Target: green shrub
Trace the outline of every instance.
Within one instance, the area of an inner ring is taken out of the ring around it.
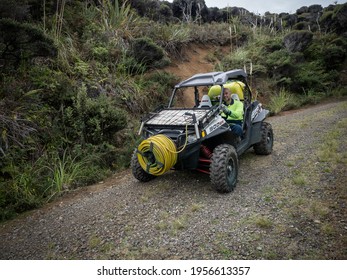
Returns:
[[[332,81],[332,76],[327,72],[325,70],[321,64],[317,60],[312,62],[302,63],[296,70],[293,81],[295,81],[291,86],[292,91],[300,91],[303,89],[313,89],[321,92],[326,90]]]
[[[272,38],[271,37],[261,41],[259,43],[257,39],[257,44],[260,43],[263,49],[266,53],[271,53],[275,51],[279,51],[284,47],[283,44],[282,40],[280,36]]]
[[[97,59],[98,59],[102,61],[107,61],[108,55],[109,57],[109,52],[107,48],[102,46],[97,46],[92,49],[93,56]]]
[[[333,24],[333,11],[323,11],[323,13],[319,19],[319,22],[323,27],[326,31],[329,31],[331,28]]]
[[[145,76],[144,87],[148,89],[148,93],[146,97],[150,100],[151,105],[151,109],[155,108],[162,104],[168,104],[168,102],[175,84],[178,83],[178,78],[171,74],[166,72],[161,71],[157,71]]]
[[[149,68],[153,68],[157,67],[162,60],[163,60],[165,55],[163,49],[159,46],[154,43],[151,39],[147,38],[134,39],[131,45],[131,55],[135,58],[137,62],[146,66]]]
[[[334,21],[334,30],[337,34],[341,34],[346,31],[347,25],[346,15],[347,13],[347,3],[343,3],[345,4],[337,5],[336,5],[334,9],[334,13],[332,18]]]
[[[24,158],[18,159],[15,157],[10,158],[13,154],[8,153],[4,159],[5,161],[0,170],[0,194],[0,221],[13,217],[15,214],[36,208],[43,203],[42,197],[48,177],[43,177],[41,172],[39,166],[28,161]],[[10,151],[13,153],[13,150]]]
[[[0,56],[5,63],[2,67],[6,69],[17,69],[22,62],[27,62],[36,57],[57,57],[57,49],[53,41],[48,37],[36,26],[26,23],[19,23],[14,20],[8,19],[0,19]]]
[[[325,51],[325,55],[323,57],[324,63],[327,70],[337,69],[338,70],[343,68],[346,55],[346,48],[341,46],[331,45],[327,47]]]
[[[306,49],[304,53],[306,60],[320,64],[321,67],[328,72],[332,70],[343,70],[344,64],[346,58],[346,54],[345,50],[347,46],[347,43],[345,39],[337,36],[336,34],[327,34],[313,40],[312,44]],[[335,76],[331,76],[331,80],[335,80]]]
[[[137,61],[137,59],[130,55],[123,55],[119,61],[117,63],[116,69],[119,74],[127,76],[128,75],[142,75],[146,70],[146,65]]]
[[[322,99],[326,97],[326,95],[323,91],[319,91],[312,89],[311,89],[307,91],[304,90],[304,93],[297,97],[300,99],[300,106],[303,106],[309,104],[318,104]]]
[[[27,20],[31,18],[30,13],[30,7],[28,4],[26,0],[2,0],[0,3],[0,18],[9,18],[20,21],[21,22],[25,20]]]
[[[331,91],[330,95],[338,97],[347,96],[347,87],[343,86],[339,86],[337,87],[332,90]]]
[[[290,77],[295,70],[297,66],[296,59],[296,55],[288,52],[286,49],[281,49],[277,51],[275,51],[264,56],[264,64],[267,68],[267,74],[271,77],[275,78],[278,81],[282,79],[284,77]]]
[[[34,65],[28,70],[28,79],[27,83],[33,88],[39,90],[37,97],[40,100],[36,103],[43,103],[48,106],[55,110],[59,110],[64,103],[70,103],[73,97],[74,93],[74,81],[70,79],[68,75],[62,71],[55,68],[49,65]]]
[[[305,22],[299,22],[295,24],[294,24],[292,28],[294,29],[292,30],[307,30],[308,28],[308,24]]]
[[[68,134],[68,138],[75,141],[77,140],[80,144],[88,143],[95,144],[95,145],[110,141],[115,133],[126,126],[126,113],[116,102],[116,100],[103,94],[93,98],[87,96],[87,90],[85,85],[82,85],[79,89],[73,105],[65,109],[64,121],[64,129]]]

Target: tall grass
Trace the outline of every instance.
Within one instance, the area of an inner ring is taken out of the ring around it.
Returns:
[[[84,157],[79,151],[80,156],[74,156],[66,150],[60,155],[56,152],[52,154],[46,154],[34,162],[20,165],[16,163],[9,164],[0,170],[10,179],[6,180],[0,180],[0,221],[8,219],[19,213],[35,208],[72,189],[82,185],[90,184],[102,179],[108,174],[104,168],[100,167],[100,158],[93,153]]]
[[[113,1],[109,0],[102,0],[100,4],[100,8],[96,8],[100,14],[100,22],[103,27],[105,31],[122,33],[122,35],[127,37],[131,37],[131,31],[134,25],[137,20],[137,16],[132,10],[130,5],[127,0],[126,0],[120,5],[118,0]]]
[[[63,191],[67,191],[73,187],[75,183],[82,179],[86,176],[85,171],[85,167],[90,159],[86,158],[78,162],[77,157],[69,156],[65,150],[61,157],[57,157],[54,162],[52,166],[47,166],[51,174],[51,183],[47,190],[49,194],[48,199],[49,200],[54,196],[63,192]]]
[[[175,24],[165,25],[158,23],[148,22],[144,22],[143,28],[141,32],[141,36],[150,38],[160,46],[165,49],[165,51],[171,54],[175,55],[179,53],[181,47],[187,45],[191,40],[191,30],[188,24]]]
[[[56,12],[55,12],[53,29],[54,37],[58,42],[60,38],[62,33],[62,32],[64,20],[64,15],[66,0],[60,0],[56,1]],[[44,9],[46,5],[46,4],[44,0]]]
[[[271,113],[276,115],[285,109],[293,99],[293,96],[284,89],[282,88],[278,94],[271,96],[271,99],[267,107],[270,111]]]

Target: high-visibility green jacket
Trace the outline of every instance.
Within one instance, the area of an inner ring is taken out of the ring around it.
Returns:
[[[228,110],[232,111],[230,112],[232,113],[228,116],[225,115],[223,111],[221,114],[221,116],[227,120],[238,120],[243,121],[244,107],[243,103],[241,101],[235,100],[234,100],[233,104],[227,105]]]

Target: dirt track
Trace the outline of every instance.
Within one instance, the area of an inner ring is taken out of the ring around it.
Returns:
[[[269,156],[256,156],[252,149],[241,157],[238,187],[232,193],[224,195],[217,193],[211,188],[208,176],[194,172],[170,172],[146,184],[137,182],[128,171],[116,174],[104,182],[70,194],[44,208],[28,213],[17,219],[0,225],[0,259],[347,259],[347,213],[346,209],[347,157],[347,101],[341,101],[312,107],[269,119],[275,134],[275,142],[273,154]]]

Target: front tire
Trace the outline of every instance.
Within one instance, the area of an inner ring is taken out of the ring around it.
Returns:
[[[137,153],[137,149],[135,149],[132,156],[131,163],[131,167],[133,176],[138,180],[142,182],[147,182],[155,178],[156,176],[153,175],[146,172],[141,166],[138,160]]]
[[[268,155],[272,153],[273,145],[273,132],[271,124],[266,122],[263,122],[261,125],[261,132],[260,130],[261,136],[261,141],[253,146],[254,148],[255,153],[259,155]]]
[[[228,193],[232,191],[236,186],[238,174],[238,170],[239,166],[237,153],[234,147],[228,144],[221,144],[214,149],[213,154],[211,158],[210,171],[210,179],[213,186],[216,191],[223,193]]]

